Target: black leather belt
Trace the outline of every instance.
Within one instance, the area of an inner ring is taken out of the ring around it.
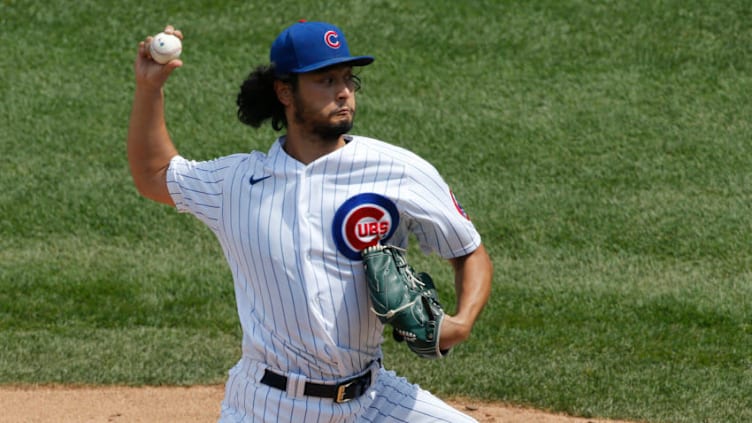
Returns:
[[[333,399],[337,403],[343,403],[357,398],[364,394],[370,386],[372,382],[372,373],[370,370],[360,376],[354,377],[337,384],[321,384],[309,382],[305,382],[304,395],[311,396],[329,398]],[[266,385],[282,390],[287,390],[287,377],[267,369],[266,369],[260,382]]]

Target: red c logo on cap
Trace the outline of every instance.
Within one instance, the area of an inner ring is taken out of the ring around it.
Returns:
[[[337,49],[339,48],[341,44],[339,40],[338,39],[338,35],[335,31],[331,30],[328,30],[324,35],[324,40],[325,42],[330,48]]]

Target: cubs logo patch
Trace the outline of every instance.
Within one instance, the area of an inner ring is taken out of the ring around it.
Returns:
[[[470,220],[471,220],[469,216],[465,210],[456,198],[453,192],[450,189],[450,195],[454,204],[454,205],[457,210],[465,219]]]
[[[339,36],[336,31],[330,30],[324,34],[324,38],[325,42],[329,47],[333,49],[337,49],[339,48],[341,44],[338,38]]]
[[[388,240],[394,233],[399,223],[399,213],[395,204],[389,198],[373,193],[363,193],[350,198],[339,207],[335,214],[332,227],[334,241],[339,251],[347,257],[353,260],[361,260],[360,252],[370,246],[376,245],[381,241]]]

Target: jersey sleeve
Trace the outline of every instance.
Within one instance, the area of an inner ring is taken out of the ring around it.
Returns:
[[[179,212],[190,213],[194,215],[212,229],[216,231],[221,213],[221,209],[223,193],[223,183],[226,172],[237,160],[237,156],[230,156],[210,161],[204,161],[200,162],[187,160],[181,156],[175,156],[171,161],[167,171],[166,180],[169,192]]]
[[[442,257],[447,259],[454,258],[469,254],[479,247],[481,243],[481,237],[467,214],[458,201],[448,185],[433,166],[419,159],[411,168],[410,176],[408,184],[411,199],[408,203],[409,229],[416,236],[423,251],[428,252],[434,251]]]

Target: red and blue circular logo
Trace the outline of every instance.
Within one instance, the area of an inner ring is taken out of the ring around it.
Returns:
[[[471,220],[468,214],[456,198],[454,193],[450,190],[450,195],[454,205],[457,210],[465,219],[470,220]]]
[[[341,205],[335,214],[332,227],[335,244],[341,253],[352,260],[361,260],[360,252],[366,248],[377,244],[382,241],[388,240],[394,233],[399,223],[399,213],[395,204],[389,198],[373,193],[363,193],[350,198]]]
[[[328,30],[324,35],[324,38],[325,42],[330,48],[337,49],[340,47],[341,43],[338,38],[339,38],[339,36],[336,31],[332,30]]]

